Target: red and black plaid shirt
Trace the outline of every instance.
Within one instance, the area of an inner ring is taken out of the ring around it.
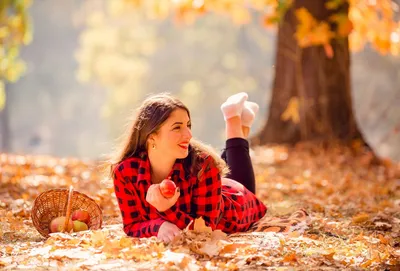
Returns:
[[[207,225],[214,229],[219,229],[227,233],[246,231],[255,222],[265,215],[267,207],[252,193],[239,183],[225,178],[221,181],[221,177],[218,169],[209,157],[204,160],[202,167],[206,168],[201,179],[186,173],[181,160],[177,160],[170,174],[171,178],[180,189],[180,196],[176,204],[164,212],[159,212],[145,200],[147,191],[151,184],[150,171],[150,163],[146,154],[140,158],[129,158],[121,162],[115,169],[114,187],[123,219],[124,230],[127,235],[137,237],[145,237],[156,236],[162,223],[168,221],[183,229],[195,218],[203,217]]]

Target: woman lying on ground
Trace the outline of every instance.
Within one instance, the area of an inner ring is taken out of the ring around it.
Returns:
[[[226,144],[221,158],[210,148],[192,139],[190,112],[186,106],[179,100],[167,94],[154,95],[146,99],[138,111],[128,136],[118,157],[111,167],[111,171],[114,181],[115,192],[123,220],[124,230],[127,235],[137,237],[147,237],[156,236],[164,242],[169,242],[195,218],[202,217],[211,229],[219,229],[227,233],[248,231],[252,225],[263,217],[268,208],[255,196],[255,178],[249,152],[249,145],[246,139],[258,109],[258,104],[247,101],[248,95],[244,93],[238,93],[228,98],[221,108],[226,123]],[[177,186],[174,197],[166,198],[160,193],[159,184],[165,179],[172,179]]]

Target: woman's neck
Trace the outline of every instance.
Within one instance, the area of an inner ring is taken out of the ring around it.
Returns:
[[[172,169],[176,159],[168,159],[168,157],[166,157],[157,153],[150,151],[148,155],[150,161],[151,173],[151,179],[152,183],[159,183],[163,180],[167,178]]]

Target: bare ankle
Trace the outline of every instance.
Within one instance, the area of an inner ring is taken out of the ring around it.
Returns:
[[[227,139],[234,138],[244,138],[242,127],[241,119],[240,116],[236,116],[226,120],[226,137]]]
[[[242,130],[244,138],[247,139],[249,135],[250,131],[250,127],[244,126],[242,126]]]

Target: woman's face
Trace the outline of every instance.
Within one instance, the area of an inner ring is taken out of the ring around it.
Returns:
[[[155,151],[161,154],[174,159],[182,159],[188,157],[188,151],[189,143],[192,137],[191,126],[191,121],[186,111],[183,109],[178,108],[173,111],[169,117],[161,126],[158,132],[149,138],[154,138],[150,142],[149,148],[152,148],[153,142],[156,147]]]

